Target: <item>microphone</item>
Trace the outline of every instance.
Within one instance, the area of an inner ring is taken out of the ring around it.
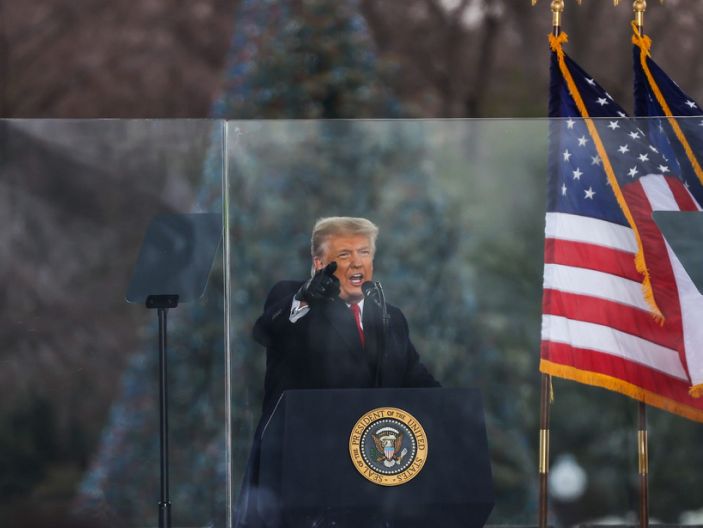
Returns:
[[[366,298],[370,297],[376,293],[377,293],[375,284],[371,281],[367,281],[362,284],[361,288],[363,293],[364,298]]]
[[[361,288],[364,298],[372,300],[377,306],[381,307],[382,303],[379,289],[380,283],[376,282],[367,281],[362,284]]]

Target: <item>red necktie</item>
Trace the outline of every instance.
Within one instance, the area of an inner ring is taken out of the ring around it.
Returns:
[[[359,305],[355,303],[350,306],[353,313],[359,335],[362,346],[363,348],[365,345],[365,338],[362,326],[361,324],[360,311]]]

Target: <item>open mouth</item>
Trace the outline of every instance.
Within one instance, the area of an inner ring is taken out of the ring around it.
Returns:
[[[360,287],[362,285],[363,281],[363,274],[359,273],[355,273],[357,274],[354,274],[349,277],[349,281],[352,285],[356,287]]]

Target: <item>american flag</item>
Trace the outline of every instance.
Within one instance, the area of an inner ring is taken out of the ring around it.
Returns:
[[[703,315],[703,301],[651,218],[652,210],[699,210],[695,200],[675,171],[675,164],[655,146],[648,142],[645,134],[602,87],[563,52],[561,45],[567,38],[552,38],[550,116],[563,118],[552,122],[550,134],[550,167],[545,235],[544,287],[540,370],[544,373],[614,390],[649,404],[703,422],[703,400],[691,397],[688,390],[702,379],[692,374],[687,353],[689,337],[703,346],[703,332],[693,336],[690,317],[700,310],[697,320]]]
[[[703,171],[700,164],[700,154],[703,150],[703,111],[696,101],[685,93],[680,88],[650,56],[651,41],[648,37],[640,35],[637,27],[633,25],[633,55],[635,116],[646,118],[640,120],[640,126],[647,132],[648,140],[672,160],[677,160],[672,163],[684,180],[687,187],[699,203],[703,203]],[[678,116],[684,119],[676,119],[672,116]]]

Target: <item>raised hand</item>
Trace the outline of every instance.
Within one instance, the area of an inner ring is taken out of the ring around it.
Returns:
[[[297,300],[304,301],[310,304],[322,301],[332,301],[339,296],[340,290],[340,284],[338,279],[334,274],[337,268],[337,263],[333,260],[324,268],[319,270],[301,286],[295,296]]]

